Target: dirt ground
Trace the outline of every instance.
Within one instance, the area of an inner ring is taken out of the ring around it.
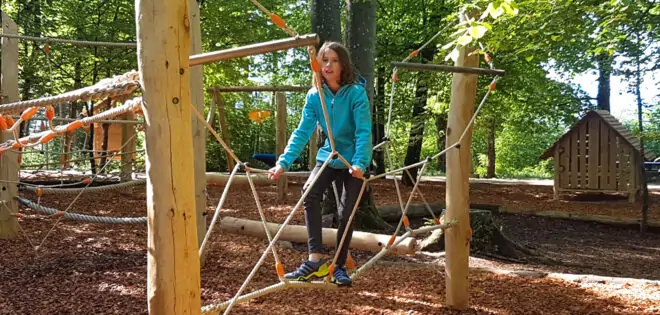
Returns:
[[[470,310],[460,312],[445,307],[445,274],[442,257],[436,254],[420,254],[404,256],[388,256],[356,279],[353,287],[336,290],[307,289],[279,291],[233,307],[233,314],[660,314],[660,232],[653,230],[642,236],[638,228],[535,217],[519,214],[495,214],[494,219],[511,238],[569,266],[515,263],[471,256],[470,267],[583,274],[656,280],[566,281],[551,277],[525,277],[473,270],[470,275]],[[20,220],[21,232],[15,240],[0,240],[0,266],[0,314],[147,314],[146,291],[146,227],[142,225],[115,225],[84,223],[63,220],[56,224],[56,218],[21,208],[26,217]],[[208,246],[207,260],[201,270],[202,305],[223,302],[233,297],[268,244],[264,239],[215,232]],[[552,187],[475,184],[470,186],[471,203],[499,205],[532,211],[557,210],[635,218],[639,217],[640,204],[630,205],[624,197],[598,201],[570,198],[552,202]],[[106,216],[145,216],[145,195],[144,186],[101,195],[83,194],[69,211]],[[292,183],[286,204],[275,203],[276,190],[272,187],[259,187],[259,194],[269,222],[283,222],[300,195],[300,186]],[[231,189],[223,215],[259,220],[250,189],[236,186]],[[271,253],[247,288],[247,292],[278,283]],[[304,244],[295,244],[293,248],[277,247],[278,252],[287,272],[293,270],[306,255]],[[396,204],[397,200],[392,181],[380,181],[373,184],[375,199],[378,205]],[[423,183],[420,188],[429,202],[444,202],[445,185],[441,183]],[[72,195],[46,195],[40,200],[43,205],[64,210],[73,199]],[[222,187],[210,187],[209,193],[207,224],[222,192]],[[650,219],[660,220],[660,191],[651,193]],[[375,254],[356,251],[358,267]],[[304,224],[304,214],[299,210],[291,224]],[[34,194],[22,192],[22,196],[31,200],[38,200]],[[32,247],[40,244],[38,251]]]

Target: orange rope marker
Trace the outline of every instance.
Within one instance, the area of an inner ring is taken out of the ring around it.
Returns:
[[[46,54],[49,54],[50,52],[50,47],[48,43],[47,42],[44,46],[44,50]]]
[[[356,264],[354,260],[351,255],[348,255],[346,263],[346,267],[349,269],[354,269],[356,268]]]
[[[409,56],[409,59],[413,59],[414,58],[418,55],[419,51],[419,49],[412,51]]]
[[[13,126],[15,123],[13,119],[10,115],[7,115],[6,118],[7,124],[9,128],[13,127]]]
[[[15,143],[12,147],[12,149],[18,149],[22,148],[22,146],[20,142]]]
[[[44,188],[40,187],[37,189],[37,193],[36,193],[38,197],[42,197],[43,195],[43,189]]]
[[[485,53],[484,56],[487,63],[491,63],[492,61],[492,59],[488,53]]]
[[[315,58],[310,60],[311,67],[314,72],[320,73],[321,69],[320,65],[317,59]]]
[[[392,82],[397,82],[398,76],[398,74],[397,73],[393,73],[392,78]]]
[[[87,178],[86,178],[81,181],[82,183],[87,185],[91,184],[91,179]]]
[[[410,223],[408,218],[409,217],[405,216],[403,218],[403,224],[406,228],[409,227]]]
[[[20,118],[24,121],[28,120],[32,117],[37,113],[38,109],[37,107],[32,107],[27,109],[22,113]]]
[[[46,134],[47,135],[42,136],[40,140],[38,141],[42,144],[44,144],[48,142],[54,138],[55,138],[56,134],[54,132],[50,131]]]
[[[392,235],[389,240],[388,243],[387,247],[388,247],[392,246],[395,241],[396,237],[395,235]]]
[[[436,225],[440,225],[441,223],[439,218],[436,218],[434,221]]]
[[[46,114],[45,114],[48,120],[51,121],[53,120],[55,115],[55,111],[53,107],[49,105],[46,109]]]
[[[58,218],[63,216],[65,213],[62,211],[58,211],[53,215]]]
[[[492,82],[491,82],[489,86],[489,90],[492,91],[496,88],[496,82],[494,81]]]
[[[472,239],[472,236],[473,232],[471,228],[472,227],[468,227],[467,233],[468,239]]]
[[[13,215],[17,218],[24,218],[25,216],[25,215],[20,213],[16,213]]]
[[[279,277],[283,277],[285,273],[284,270],[284,269],[281,263],[276,263],[276,270]]]
[[[331,264],[328,268],[328,277],[331,277],[333,274],[335,269],[335,265],[333,264]]]
[[[66,125],[66,131],[71,132],[69,131],[73,131],[83,126],[83,125],[82,121],[78,120],[75,121],[70,123]]]
[[[282,18],[275,14],[271,13],[270,16],[271,21],[277,26],[281,28],[283,28],[286,26],[286,22]]]
[[[21,164],[22,162],[22,154],[18,154],[17,156],[17,160],[18,164]]]
[[[2,116],[0,114],[0,131],[3,131],[8,129],[8,127],[6,119]]]

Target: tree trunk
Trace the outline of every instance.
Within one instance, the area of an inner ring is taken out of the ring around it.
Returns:
[[[411,121],[412,126],[411,126],[408,145],[404,162],[406,166],[419,162],[423,141],[425,118],[425,108],[428,96],[428,84],[429,74],[424,72],[419,72],[418,77]],[[421,52],[421,62],[424,63],[432,59],[436,49],[433,48],[429,48]],[[404,185],[412,187],[415,183],[408,176],[404,176],[402,181]],[[412,179],[416,179],[418,170],[416,167],[409,170]]]
[[[603,110],[610,111],[610,95],[611,89],[610,84],[610,80],[612,72],[612,65],[613,59],[607,55],[601,54],[596,57],[597,62],[599,71],[597,103],[598,109]]]
[[[317,49],[327,41],[332,41],[341,42],[341,27],[340,6],[338,0],[329,1],[319,0],[311,0],[311,17],[312,33],[318,34],[320,40]]]
[[[646,177],[644,164],[645,160],[644,131],[643,121],[642,117],[643,113],[643,102],[641,96],[641,92],[640,88],[642,83],[641,80],[641,69],[639,54],[635,55],[636,67],[635,93],[637,98],[637,112],[638,124],[640,132],[640,147],[639,158],[638,160],[640,164],[639,169],[640,174],[639,175],[641,188],[642,202],[642,210],[641,208],[642,219],[640,223],[640,231],[645,234],[648,218],[649,198],[647,178]],[[636,36],[639,43],[639,31]]]
[[[488,130],[487,153],[487,159],[488,161],[486,178],[493,178],[497,175],[495,174],[496,158],[496,150],[495,146],[496,132],[496,119],[492,117],[491,122]]]
[[[436,115],[435,119],[435,123],[437,131],[437,136],[436,145],[439,152],[443,151],[446,147],[446,142],[447,116],[447,112],[442,114]],[[443,154],[438,157],[437,164],[437,169],[442,172],[446,172],[446,154]]]
[[[376,79],[376,89],[374,97],[374,104],[372,114],[372,121],[373,127],[372,136],[373,144],[376,145],[382,141],[385,135],[384,132],[384,127],[383,120],[386,106],[385,83],[388,77],[385,67],[380,67],[377,72],[378,75]],[[383,150],[377,150],[373,152],[371,170],[375,174],[381,174],[385,172],[385,160],[384,147]]]
[[[485,210],[470,210],[470,224],[472,231],[472,235],[470,243],[470,254],[479,254],[487,256],[496,256],[514,259],[519,259],[526,255],[533,254],[530,250],[514,242],[503,234],[500,229],[493,220],[491,211]],[[430,235],[420,242],[420,250],[425,251],[443,251],[445,246],[444,237],[444,231],[440,229],[433,232]]]

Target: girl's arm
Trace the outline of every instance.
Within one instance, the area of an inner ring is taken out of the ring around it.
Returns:
[[[318,98],[318,94],[309,92],[307,96],[305,106],[304,104],[301,120],[297,128],[293,132],[283,153],[279,158],[277,164],[286,170],[288,170],[295,159],[298,158],[302,150],[309,140],[316,127],[318,120],[318,118],[311,101],[312,97]]]
[[[351,163],[352,165],[360,167],[365,172],[372,159],[372,129],[370,105],[365,89],[360,86],[357,92],[356,90],[356,98],[352,107],[356,127],[355,131],[356,147],[356,151]]]

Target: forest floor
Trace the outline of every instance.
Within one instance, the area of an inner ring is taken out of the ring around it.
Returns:
[[[335,290],[308,289],[279,291],[233,307],[232,314],[660,314],[660,231],[653,229],[641,236],[638,227],[609,225],[591,222],[556,219],[518,214],[494,213],[493,218],[505,234],[547,256],[571,264],[563,265],[523,264],[474,256],[470,258],[470,310],[461,312],[445,308],[445,273],[441,256],[435,254],[389,255],[358,277],[352,287]],[[25,218],[20,220],[21,231],[17,239],[0,241],[0,266],[0,314],[146,314],[147,231],[144,225],[110,225],[62,221],[56,224],[56,217],[41,215],[22,207]],[[625,218],[639,218],[640,204],[629,204],[626,198],[609,197],[605,200],[566,196],[560,200],[552,201],[552,187],[478,183],[470,185],[471,203],[505,206],[530,211],[550,210],[603,215]],[[207,259],[201,270],[202,305],[223,302],[233,297],[267,246],[266,239],[220,233],[216,231],[207,248]],[[124,191],[81,195],[69,211],[106,216],[145,216],[145,187],[135,187]],[[278,204],[274,187],[258,187],[268,222],[282,222],[300,196],[300,184],[291,184],[286,203]],[[233,186],[221,215],[258,220],[259,215],[248,187]],[[245,292],[250,292],[278,282],[271,253]],[[278,246],[277,250],[287,272],[293,270],[306,255],[304,243],[292,247]],[[372,184],[377,205],[397,204],[396,194],[391,180]],[[445,187],[443,182],[425,182],[419,186],[429,202],[443,203]],[[76,195],[46,195],[40,199],[43,205],[64,210]],[[660,221],[660,191],[652,191],[649,218]],[[209,187],[208,218],[209,223],[223,187]],[[554,273],[587,274],[623,279],[583,278],[579,281],[561,280]],[[499,273],[491,270],[522,270],[539,272],[534,277]],[[354,251],[358,267],[375,253]],[[304,213],[299,210],[290,224],[304,225]],[[36,201],[38,197],[28,192],[21,192],[21,196]],[[29,245],[39,244],[45,239],[38,251]]]

